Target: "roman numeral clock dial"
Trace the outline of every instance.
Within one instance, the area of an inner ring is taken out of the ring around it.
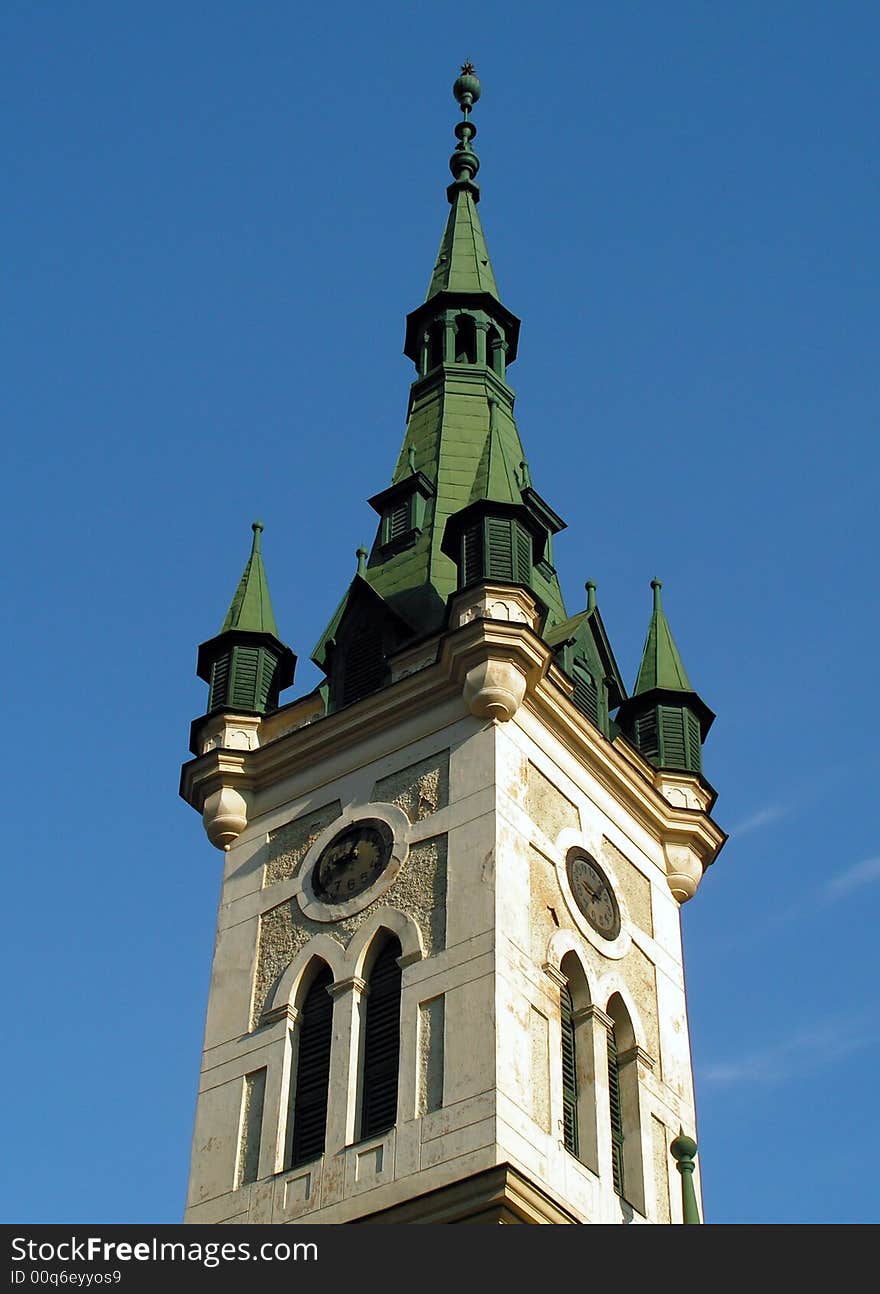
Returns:
[[[567,858],[567,874],[571,891],[577,907],[592,927],[599,935],[608,940],[615,940],[620,933],[621,925],[619,907],[611,885],[598,863],[583,849],[576,848],[569,851]]]

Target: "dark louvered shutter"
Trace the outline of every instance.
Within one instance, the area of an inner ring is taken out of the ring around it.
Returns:
[[[637,719],[635,726],[635,740],[640,753],[647,759],[656,759],[659,755],[657,711],[653,709]]]
[[[578,709],[588,717],[594,724],[598,724],[598,690],[594,679],[586,667],[580,663],[576,661],[573,668],[574,687],[573,700]]]
[[[624,1139],[620,1091],[619,1069],[616,1036],[613,1027],[608,1033],[608,1077],[610,1109],[612,1166],[612,1174],[614,1190],[619,1195],[623,1195],[624,1181],[623,1144]]]
[[[515,526],[515,549],[516,567],[515,578],[518,582],[528,584],[532,576],[532,538],[530,534],[519,526]]]
[[[379,689],[384,682],[386,669],[380,629],[376,624],[361,624],[349,637],[345,647],[344,664],[344,676],[342,705],[349,704]]]
[[[320,1156],[324,1152],[328,1102],[333,1002],[327,990],[332,982],[332,973],[327,967],[315,979],[303,1003],[298,1045],[295,1096],[292,1108],[293,1128],[290,1164],[297,1164]]]
[[[479,521],[467,527],[464,533],[462,542],[463,546],[463,584],[466,585],[481,578],[483,573],[482,564],[482,526]]]
[[[271,710],[277,708],[278,700],[277,671],[277,663],[273,656],[267,651],[262,651],[260,693],[260,704],[263,710]]]
[[[257,683],[259,664],[259,648],[238,646],[234,649],[235,657],[233,676],[233,687],[230,702],[233,708],[256,709]]]
[[[697,717],[689,710],[684,711],[688,749],[688,768],[697,772],[701,772],[701,757],[700,726]]]
[[[400,954],[400,945],[395,939],[384,946],[375,963],[369,981],[369,992],[366,1005],[362,1095],[361,1137],[365,1138],[386,1130],[396,1123],[399,1060],[401,971],[396,961]]]
[[[662,766],[672,768],[683,769],[687,768],[684,727],[684,714],[679,708],[663,706],[660,709],[660,718],[662,742]]]
[[[487,553],[486,574],[490,579],[513,580],[514,575],[513,566],[511,523],[505,519],[490,517],[486,520]]]
[[[577,1078],[573,1005],[570,989],[566,983],[561,990],[561,1032],[564,1143],[566,1149],[576,1156],[578,1152],[577,1104]]]
[[[226,703],[230,663],[230,653],[227,651],[215,660],[212,669],[211,686],[209,700],[209,710],[222,705]]]

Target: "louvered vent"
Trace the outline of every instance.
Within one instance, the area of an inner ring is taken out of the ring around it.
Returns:
[[[690,710],[684,711],[689,759],[689,769],[700,773],[702,766],[700,732],[700,726],[697,718]]]
[[[277,662],[268,651],[262,650],[261,655],[260,706],[265,711],[277,709],[278,701],[277,670]]]
[[[608,1034],[608,1077],[610,1108],[612,1164],[612,1176],[614,1189],[617,1194],[622,1196],[624,1191],[624,1177],[623,1144],[624,1139],[620,1091],[620,1083],[616,1036],[612,1026]]]
[[[332,973],[326,967],[314,981],[303,1003],[298,1045],[295,1096],[292,1108],[293,1130],[290,1163],[294,1165],[320,1156],[324,1152],[328,1102],[333,1002],[327,990],[332,982]]]
[[[359,631],[351,634],[345,647],[342,704],[347,705],[379,689],[383,683],[387,672],[382,646],[381,634],[375,625],[362,626]]]
[[[212,674],[209,698],[209,711],[226,704],[231,652],[227,651],[215,660],[212,667]]]
[[[462,541],[463,555],[463,584],[467,585],[480,579],[483,574],[482,551],[482,526],[480,522],[476,522],[465,530]]]
[[[577,1079],[573,1003],[569,987],[566,983],[561,992],[562,1085],[563,1089],[563,1127],[565,1148],[577,1157],[578,1151],[577,1105]]]
[[[652,708],[648,713],[637,718],[635,725],[635,742],[640,752],[646,759],[653,760],[659,758],[659,749],[657,715],[656,710]]]
[[[667,768],[686,769],[688,765],[685,741],[684,716],[682,711],[674,707],[660,706],[660,715],[662,750],[662,766]]]
[[[511,524],[507,519],[489,517],[486,521],[487,556],[485,573],[490,579],[509,580],[514,579]]]
[[[386,516],[386,533],[385,542],[390,543],[404,535],[411,528],[410,517],[410,500],[405,500],[389,510]]]
[[[366,1009],[362,1093],[361,1138],[372,1136],[393,1126],[396,1121],[399,1059],[401,971],[396,961],[401,952],[399,942],[392,940],[384,946],[375,963],[370,978]]]
[[[519,526],[515,526],[515,543],[516,571],[515,578],[518,582],[526,584],[530,582],[532,574],[532,537],[528,532]]]
[[[596,683],[586,666],[576,661],[573,668],[574,687],[573,700],[578,709],[588,717],[594,724],[598,725],[598,691]]]
[[[229,699],[232,707],[252,710],[257,708],[257,683],[260,661],[259,648],[238,646],[234,648],[234,662],[231,695]]]

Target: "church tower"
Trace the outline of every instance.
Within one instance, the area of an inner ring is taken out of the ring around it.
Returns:
[[[481,93],[473,67],[466,63],[453,88],[461,112],[447,193],[450,210],[425,300],[408,315],[404,350],[415,366],[404,439],[389,486],[370,497],[378,528],[312,657],[326,678],[314,692],[285,703],[278,695],[294,678],[295,656],[278,636],[255,522],[253,550],[221,631],[199,649],[198,672],[209,686],[207,713],[194,722],[180,793],[198,812],[225,862],[185,1219],[192,1222],[698,1222],[700,1186],[694,1181],[695,1115],[679,914],[726,838],[710,816],[716,795],[702,775],[701,748],[713,716],[690,684],[654,585],[654,609],[634,693],[626,693],[590,580],[583,609],[568,614],[554,564],[554,538],[566,525],[534,484],[515,420],[509,370],[517,356],[520,322],[500,297],[481,224],[472,110]]]

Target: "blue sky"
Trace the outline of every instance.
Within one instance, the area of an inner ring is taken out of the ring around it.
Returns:
[[[207,699],[195,672],[196,645],[217,632],[246,558],[255,515],[266,523],[263,545],[280,631],[301,658],[293,698],[318,680],[308,657],[355,569],[355,550],[375,529],[366,498],[387,485],[403,433],[411,367],[402,354],[404,315],[423,298],[445,218],[457,65],[473,58],[484,85],[476,119],[484,227],[504,302],[523,319],[519,358],[510,375],[535,486],[570,524],[554,548],[569,608],[583,606],[583,581],[593,579],[624,677],[632,684],[650,613],[652,576],[663,577],[665,608],[693,683],[718,716],[704,755],[729,841],[683,917],[706,1219],[717,1222],[877,1222],[879,1025],[875,984],[880,882],[875,654],[877,641],[878,219],[877,79],[880,9],[868,2],[481,3],[467,8],[382,4],[7,2],[0,17],[4,84],[5,422],[5,857],[10,900],[5,938],[7,1163],[0,1214],[7,1221],[162,1222],[181,1218],[222,860],[176,792],[190,724]]]

